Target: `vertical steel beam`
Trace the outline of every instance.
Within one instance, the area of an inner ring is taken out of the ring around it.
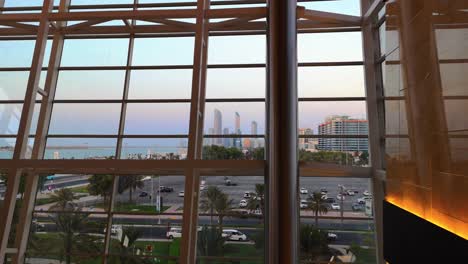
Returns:
[[[48,95],[42,97],[41,105],[32,154],[31,159],[43,159],[45,151],[48,130],[51,118],[53,102],[55,95],[60,63],[62,55],[64,42],[63,35],[58,32],[54,34],[45,85],[44,89]],[[26,250],[33,213],[36,192],[38,187],[39,175],[28,174],[26,179],[24,199],[17,231],[15,244],[18,250],[13,259],[13,263],[24,263],[24,255]],[[70,0],[61,0],[59,8],[59,12],[67,12],[70,4]],[[66,22],[57,22],[58,28],[66,26]]]
[[[131,67],[133,60],[134,40],[135,42],[134,34],[130,34],[129,41],[127,57],[126,70],[125,75],[120,118],[118,134],[115,155],[116,160],[121,159],[121,155],[123,143],[123,138],[125,127],[126,115],[127,109],[127,105],[126,101],[128,98],[130,82],[131,74]],[[113,210],[115,202],[115,198],[118,192],[119,177],[117,174],[113,179],[113,187],[109,202],[108,213],[107,225],[105,237],[105,241],[104,254],[102,263],[107,263],[109,255],[110,244],[111,240],[111,229],[113,221]],[[138,0],[134,0],[133,10],[137,10]],[[131,25],[134,26],[136,25],[136,20],[132,20]]]
[[[201,158],[203,143],[203,128],[205,101],[207,62],[208,38],[208,27],[209,19],[205,17],[205,13],[210,7],[210,0],[198,0],[194,51],[194,58],[192,82],[191,110],[190,115],[189,140],[187,159],[194,160]],[[180,259],[180,263],[185,264],[196,263],[196,247],[197,239],[198,209],[200,176],[198,170],[192,169],[185,172],[185,191],[183,221],[182,236],[182,246]]]
[[[298,162],[297,135],[298,131],[297,118],[298,99],[297,90],[297,0],[269,0],[268,5],[268,57],[267,120],[267,171],[267,183],[266,238],[267,244],[266,255],[267,263],[271,264],[294,263],[299,263],[298,252],[299,247],[298,240],[299,215],[298,196]]]
[[[34,50],[24,103],[21,116],[16,144],[13,156],[13,162],[25,158],[26,151],[33,112],[34,112],[35,100],[37,93],[46,45],[50,22],[48,20],[48,14],[53,10],[53,0],[44,0],[41,16],[40,24],[39,24],[36,42]],[[0,220],[0,226],[4,227],[1,232],[0,240],[0,264],[2,264],[4,260],[13,218],[16,202],[16,197],[18,192],[22,169],[15,169],[8,172],[8,186],[5,197],[5,202],[2,215],[5,215]]]
[[[379,177],[379,171],[383,169],[383,163],[385,142],[384,139],[385,123],[384,100],[382,74],[382,69],[377,61],[381,55],[380,46],[379,29],[375,27],[378,20],[378,12],[374,12],[374,15],[367,20],[362,29],[365,78],[367,109],[367,113],[369,125],[370,159],[372,167],[372,190],[374,197],[373,201],[375,225],[375,235],[377,251],[377,263],[384,263],[383,252],[383,209],[382,209],[384,194],[383,180]],[[372,4],[372,0],[361,0],[361,13],[365,15]]]

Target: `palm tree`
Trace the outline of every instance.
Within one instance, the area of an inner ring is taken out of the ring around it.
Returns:
[[[263,219],[263,215],[265,207],[265,200],[264,202],[265,196],[265,185],[263,184],[256,184],[255,187],[255,192],[251,193],[251,197],[248,202],[247,207],[250,210],[255,210],[259,209]]]
[[[314,192],[312,196],[308,198],[308,208],[312,210],[314,212],[315,216],[315,225],[318,229],[318,216],[319,214],[323,214],[328,212],[328,209],[325,202],[325,199],[323,199],[322,194],[318,192]]]
[[[91,195],[101,195],[103,198],[105,204],[107,201],[107,197],[111,196],[113,184],[113,176],[111,175],[102,175],[96,174],[91,176],[88,180],[89,180],[88,190]]]
[[[53,209],[66,210],[66,209],[71,206],[75,208],[76,204],[72,202],[78,197],[73,193],[71,189],[67,188],[63,188],[55,192],[51,197],[52,201],[57,203],[50,208]]]
[[[229,199],[229,195],[225,194],[226,193],[221,193],[218,197],[215,203],[215,209],[218,215],[218,220],[219,228],[222,229],[223,221],[224,217],[231,212],[231,208],[232,209],[234,204],[234,200],[233,199]]]
[[[203,226],[202,230],[198,233],[197,240],[198,238],[197,245],[198,256],[211,256],[209,257],[218,256],[224,256],[224,252],[226,239],[222,237],[222,229],[213,226],[207,227],[208,226]],[[209,263],[213,261],[208,259],[202,263]]]
[[[89,214],[80,212],[80,208],[76,207],[72,207],[68,213],[53,214],[48,215],[57,227],[61,241],[54,249],[59,251],[58,253],[61,257],[62,261],[64,257],[67,264],[71,264],[71,256],[73,252],[77,252],[98,253],[100,246],[98,241],[102,238],[96,236],[92,236],[83,232],[88,226]]]
[[[121,176],[119,179],[119,193],[123,193],[125,190],[129,190],[129,203],[132,203],[133,195],[133,191],[134,191],[138,188],[142,188],[144,187],[144,183],[142,180],[142,176],[140,175],[129,175],[127,176]]]
[[[201,196],[200,209],[204,211],[209,211],[210,213],[210,225],[213,225],[213,216],[216,206],[216,204],[220,196],[224,195],[223,194],[219,188],[215,186],[209,186],[206,190]]]
[[[130,264],[140,264],[151,263],[150,259],[144,259],[134,253],[135,249],[142,251],[145,249],[135,246],[135,243],[142,234],[142,233],[133,227],[127,227],[123,229],[123,233],[122,237],[128,239],[128,244],[124,245],[124,239],[121,241],[112,241],[116,243],[115,244],[116,255],[110,257],[111,263]]]

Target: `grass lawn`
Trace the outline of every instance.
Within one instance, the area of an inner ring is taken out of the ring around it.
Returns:
[[[46,204],[53,203],[53,201],[54,203],[53,198],[38,198],[40,199],[36,199],[35,205],[38,206]]]
[[[70,189],[73,193],[89,193],[88,189],[88,185],[84,185],[84,186],[75,187]]]
[[[135,212],[154,213],[158,213],[155,206],[149,205],[140,205],[132,203],[116,203],[114,210],[114,211],[121,212]],[[169,208],[169,206],[163,206],[161,213],[162,212],[163,212]]]

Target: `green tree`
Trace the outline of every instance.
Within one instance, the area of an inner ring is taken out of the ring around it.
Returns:
[[[318,216],[319,214],[323,214],[328,212],[328,209],[326,205],[325,198],[324,200],[322,194],[318,192],[314,192],[312,196],[307,199],[308,201],[308,208],[312,210],[314,212],[315,216],[315,225],[318,229]]]
[[[144,183],[142,180],[143,177],[140,175],[128,175],[126,176],[120,176],[119,179],[119,186],[118,190],[120,194],[127,190],[129,191],[129,203],[132,203],[133,197],[133,192],[138,188],[142,188],[144,187]]]
[[[329,255],[328,242],[328,236],[327,232],[322,231],[318,229],[311,225],[304,224],[300,226],[300,231],[299,235],[301,255],[305,258],[305,263],[311,263],[318,260],[323,256]]]
[[[213,215],[216,209],[216,204],[220,196],[224,195],[223,194],[219,188],[215,186],[210,186],[202,193],[201,198],[200,205],[200,209],[204,211],[209,211],[210,215],[210,225],[213,225]]]
[[[243,152],[239,149],[234,147],[226,148],[223,146],[212,145],[210,146],[204,146],[203,149],[202,154],[202,158],[206,160],[229,160],[227,159],[234,160],[245,159],[245,156]]]
[[[206,227],[208,226],[203,226],[202,230],[198,233],[197,250],[198,256],[224,256],[226,238],[222,238],[222,230],[214,226]],[[211,262],[210,260],[206,260],[205,263]]]
[[[71,207],[75,207],[76,205],[73,201],[78,198],[72,191],[72,190],[68,188],[64,188],[54,192],[51,196],[52,201],[56,203],[55,205],[51,207],[51,209],[64,210],[66,210]]]
[[[103,198],[105,203],[107,202],[107,198],[111,195],[113,187],[113,176],[111,175],[106,175],[96,174],[91,176],[88,180],[89,180],[88,190],[90,195],[101,195]]]
[[[142,233],[133,227],[125,227],[122,231],[122,238],[128,237],[128,244],[125,246],[123,238],[122,241],[114,241],[114,250],[117,252],[111,252],[114,254],[110,258],[110,263],[131,264],[141,264],[152,263],[149,259],[142,258],[134,253],[137,250],[144,251],[144,249],[135,245],[136,241],[141,237]]]
[[[265,200],[264,202],[265,196],[265,185],[263,184],[256,184],[255,187],[255,192],[251,192],[251,197],[248,202],[246,207],[250,210],[259,210],[263,220],[263,216],[265,209]]]
[[[234,200],[229,198],[229,195],[226,194],[221,192],[219,196],[217,198],[215,202],[215,209],[218,215],[218,224],[220,229],[222,229],[223,224],[223,220],[226,215],[230,213],[232,209],[234,204]]]
[[[25,190],[26,182],[26,177],[28,177],[29,176],[25,173],[22,173],[20,179],[20,181],[18,189],[18,194],[20,194],[21,198],[23,198]],[[46,176],[48,175],[39,175],[38,186],[38,190],[42,190],[46,181]],[[0,179],[5,182],[4,183],[6,186],[8,183],[8,177],[7,173],[2,172],[1,174],[0,172]]]

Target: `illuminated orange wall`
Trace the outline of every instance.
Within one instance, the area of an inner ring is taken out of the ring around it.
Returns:
[[[387,18],[385,36],[386,63],[384,73],[384,84],[386,115],[386,151],[387,173],[386,200],[458,235],[468,239],[468,27],[458,24],[462,19],[466,20],[467,14],[460,15],[460,9],[468,9],[468,1],[414,0],[396,0],[386,6]]]

